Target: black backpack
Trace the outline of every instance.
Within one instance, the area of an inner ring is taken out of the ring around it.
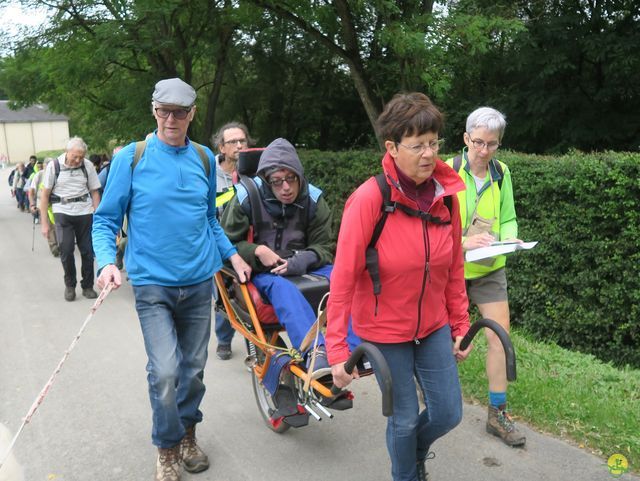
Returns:
[[[381,208],[382,214],[375,227],[369,244],[366,250],[366,267],[372,281],[374,295],[379,295],[381,291],[381,283],[379,273],[379,257],[376,245],[381,234],[389,214],[394,212],[398,209],[410,216],[419,218],[425,221],[437,224],[446,225],[451,223],[451,220],[445,222],[438,217],[433,216],[427,212],[413,209],[403,204],[396,202],[391,202],[391,189],[386,181],[384,173],[380,173],[374,177],[383,197]],[[444,197],[444,202],[452,218],[452,199],[450,195]]]
[[[16,173],[16,169],[13,169],[10,174],[8,179],[8,183],[10,187],[13,187],[13,181]]]

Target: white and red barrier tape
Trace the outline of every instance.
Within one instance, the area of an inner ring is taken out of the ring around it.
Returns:
[[[92,307],[89,314],[60,361],[48,381],[38,395],[24,418],[20,427],[13,438],[6,451],[0,459],[0,470],[7,459],[26,424],[28,424],[38,408],[41,405],[53,384],[55,379],[71,352],[74,348],[86,327],[101,304],[113,288],[114,284],[110,282],[101,292]]]

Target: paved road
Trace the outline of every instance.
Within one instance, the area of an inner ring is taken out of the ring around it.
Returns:
[[[146,391],[145,356],[129,285],[111,294],[94,317],[31,423],[25,427],[14,452],[25,468],[27,481],[137,481],[153,479],[155,451],[150,442],[150,410]],[[356,481],[389,480],[389,463],[384,443],[385,419],[381,416],[380,395],[371,377],[355,383],[356,408],[319,423],[312,420],[309,426],[277,436],[264,427],[254,401],[249,375],[242,364],[241,341],[236,335],[233,360],[224,363],[211,356],[205,373],[208,390],[202,406],[206,421],[199,428],[199,441],[212,458],[212,469],[198,475],[185,475],[184,480],[217,481],[343,480]],[[81,297],[71,303],[64,302],[61,263],[49,254],[45,240],[36,234],[34,253],[31,249],[32,231],[31,216],[18,212],[8,192],[6,181],[9,171],[0,171],[0,421],[14,431],[88,315],[92,302]],[[528,440],[526,449],[510,449],[484,433],[485,408],[466,404],[463,424],[433,446],[437,457],[427,465],[434,481],[570,480],[603,481],[611,479],[603,460],[567,444],[524,427]],[[639,479],[626,474],[622,479]]]

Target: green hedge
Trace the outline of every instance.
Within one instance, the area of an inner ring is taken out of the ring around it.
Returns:
[[[576,152],[557,158],[501,152],[500,157],[511,169],[514,186],[520,238],[541,242],[535,249],[511,256],[508,262],[510,304],[513,322],[539,338],[556,342],[561,346],[593,354],[606,361],[640,367],[640,216],[640,154],[620,153],[583,154]],[[381,171],[379,152],[367,151],[335,152],[301,151],[300,155],[309,178],[325,191],[326,197],[334,212],[334,227],[338,227],[344,203],[352,191],[365,179]]]

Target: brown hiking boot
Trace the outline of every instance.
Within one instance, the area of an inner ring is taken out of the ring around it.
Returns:
[[[489,433],[501,438],[504,443],[512,447],[525,445],[526,437],[516,429],[514,422],[506,409],[506,405],[502,405],[498,408],[491,406],[488,407],[488,417],[486,425],[486,431]]]
[[[179,444],[171,448],[158,448],[158,457],[157,461],[155,481],[180,481],[180,477],[182,470],[182,465],[180,453],[181,453],[180,444]]]
[[[209,468],[209,461],[207,456],[200,448],[197,444],[195,433],[195,426],[192,426],[186,429],[186,433],[180,444],[183,463],[185,470],[191,473],[198,473],[204,471]]]

